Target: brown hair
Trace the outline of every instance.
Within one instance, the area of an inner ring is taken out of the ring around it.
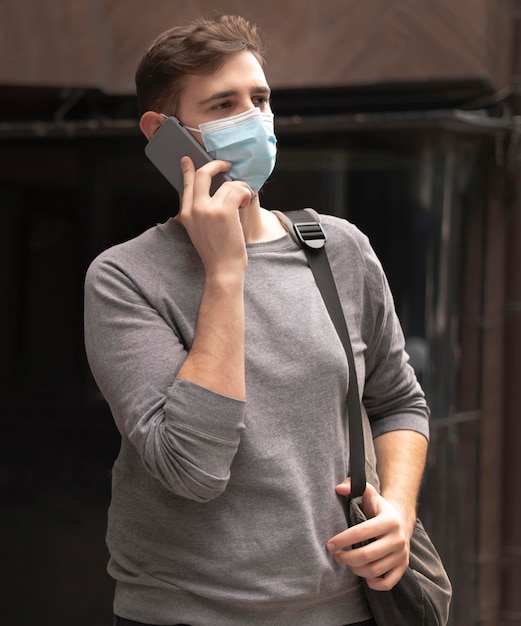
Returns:
[[[139,115],[150,109],[175,115],[183,87],[183,79],[188,74],[205,75],[215,72],[223,63],[228,55],[241,50],[250,50],[263,66],[264,60],[260,36],[256,27],[240,16],[220,16],[214,20],[200,19],[185,26],[173,28],[159,35],[142,57],[137,69],[135,78]]]

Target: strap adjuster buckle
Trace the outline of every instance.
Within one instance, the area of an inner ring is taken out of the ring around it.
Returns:
[[[320,223],[313,221],[305,222],[294,223],[293,226],[294,230],[299,241],[306,246],[313,249],[319,249],[323,247],[327,238],[323,229]]]

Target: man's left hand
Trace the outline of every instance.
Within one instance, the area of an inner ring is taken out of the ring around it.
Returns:
[[[333,536],[327,544],[328,551],[332,553],[337,563],[347,566],[358,576],[365,578],[370,588],[381,591],[389,590],[398,583],[409,564],[410,540],[413,528],[409,520],[392,504],[381,496],[372,485],[368,484],[362,498],[362,508],[368,520]],[[337,493],[343,496],[349,496],[351,484],[349,478],[335,488]],[[367,545],[353,549],[351,546],[368,541]]]

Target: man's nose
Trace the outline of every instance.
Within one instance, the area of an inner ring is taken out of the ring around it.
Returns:
[[[249,98],[245,98],[240,104],[237,110],[237,114],[245,113],[246,112],[255,108],[256,108],[256,106],[254,102]]]

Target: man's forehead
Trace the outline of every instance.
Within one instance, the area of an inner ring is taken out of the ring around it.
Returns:
[[[260,94],[269,94],[270,90],[262,67],[254,55],[248,51],[240,51],[229,56],[215,72],[207,75],[186,75],[184,83],[184,93],[189,92],[194,99],[201,103],[222,97],[230,97],[246,90]]]

